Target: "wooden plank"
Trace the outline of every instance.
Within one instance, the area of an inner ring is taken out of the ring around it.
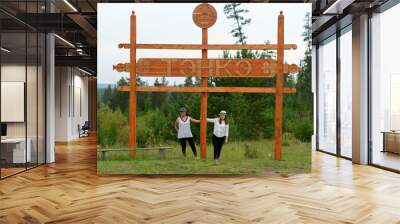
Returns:
[[[135,44],[137,49],[154,49],[165,50],[169,49],[188,50],[204,50],[202,49],[209,50],[246,50],[244,49],[253,50],[277,50],[278,46],[277,44],[246,44],[242,45],[236,44],[206,44],[208,45],[200,44],[139,44]],[[288,50],[297,49],[297,44],[285,44],[283,49]],[[119,48],[129,49],[131,44],[123,43],[118,45]]]
[[[203,74],[214,77],[242,77],[265,78],[273,77],[277,72],[277,61],[272,59],[208,59],[205,61],[201,59],[187,58],[142,58],[137,61],[136,73],[141,76],[155,76],[176,77],[199,76]],[[286,74],[299,72],[301,68],[294,64],[284,64],[284,73]],[[113,69],[122,72],[130,72],[129,63],[121,63],[113,66]]]
[[[98,152],[112,152],[125,151],[129,151],[132,149],[128,148],[118,148],[114,149],[115,148],[111,149],[99,149]],[[146,147],[138,148],[137,146],[136,150],[151,150],[168,149],[172,149],[172,147],[165,147],[159,146],[161,147]]]
[[[136,69],[136,50],[135,46],[136,42],[136,16],[134,11],[132,11],[131,20],[131,29],[130,40],[132,48],[130,48],[130,83],[130,119],[129,117],[130,123],[130,143],[131,153],[130,151],[131,156],[135,156],[136,154],[136,73],[134,72]]]
[[[159,59],[144,58],[138,60],[137,73],[142,76],[175,76],[179,77],[194,76],[198,76],[202,74],[214,77],[259,77],[263,78],[268,77],[273,77],[277,72],[277,61],[272,59],[209,59],[205,61],[201,59],[189,59],[179,58],[175,59],[171,58]],[[300,68],[296,65],[285,64],[284,71],[286,73],[295,73],[300,71]]]
[[[137,86],[135,91],[142,92],[175,92],[198,93],[205,92],[212,93],[276,93],[276,87],[187,87],[165,86]],[[289,94],[296,93],[296,88],[291,88],[287,87],[283,89],[283,93]],[[119,91],[130,91],[130,86],[118,86],[117,89]]]
[[[284,64],[284,17],[282,11],[278,17],[278,37],[277,35],[278,43],[277,59],[278,65],[278,72],[276,76],[276,83],[275,116],[275,136],[274,157],[275,160],[281,160],[282,144],[282,119],[283,97],[284,77],[283,72]]]
[[[162,160],[166,158],[166,150],[168,149],[172,149],[172,147],[157,147],[155,148],[135,148],[135,152],[138,151],[145,151],[158,150],[159,152],[160,159],[162,159]],[[107,156],[106,156],[108,152],[124,152],[128,151],[131,156],[132,150],[131,148],[127,149],[102,149],[97,151],[100,152],[100,156],[101,160],[105,160]]]

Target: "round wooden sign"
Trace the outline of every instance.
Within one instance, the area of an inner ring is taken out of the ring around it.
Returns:
[[[217,17],[217,13],[214,7],[209,4],[205,3],[202,3],[195,8],[193,12],[193,20],[196,25],[201,28],[208,28],[215,24]]]

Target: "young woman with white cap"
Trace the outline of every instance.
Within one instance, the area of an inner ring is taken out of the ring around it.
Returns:
[[[207,122],[214,123],[214,128],[212,140],[213,141],[214,153],[214,159],[218,161],[220,157],[223,144],[228,142],[228,138],[229,130],[228,120],[226,111],[222,110],[219,114],[219,117],[215,118],[207,118]]]
[[[188,111],[185,107],[181,107],[179,112],[179,116],[176,121],[175,124],[175,128],[178,134],[178,138],[180,142],[183,156],[186,157],[186,142],[188,142],[192,150],[194,157],[197,158],[197,153],[192,134],[190,124],[191,122],[196,123],[200,123],[200,121],[192,118],[189,116]]]

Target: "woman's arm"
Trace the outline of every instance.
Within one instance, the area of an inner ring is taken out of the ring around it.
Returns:
[[[200,120],[197,120],[191,117],[190,116],[190,121],[194,123],[200,123]]]
[[[207,120],[206,118],[207,122],[214,123],[217,118],[207,118]]]
[[[178,118],[175,122],[175,125],[174,125],[177,132],[179,131]]]
[[[229,125],[226,125],[226,130],[225,137],[226,135],[225,140],[226,144],[228,142],[229,134]]]

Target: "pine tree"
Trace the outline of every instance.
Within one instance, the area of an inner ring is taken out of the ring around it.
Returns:
[[[251,18],[246,18],[245,19],[244,14],[250,12],[246,9],[241,8],[241,3],[229,3],[224,6],[224,14],[226,15],[227,19],[231,19],[235,22],[233,24],[234,28],[231,31],[232,36],[238,39],[237,43],[245,44],[248,37],[244,34],[243,27],[251,22]]]
[[[304,20],[305,24],[304,25],[303,39],[306,43],[307,46],[304,58],[301,62],[302,71],[298,75],[297,84],[296,82],[297,94],[298,98],[295,106],[303,108],[303,110],[309,118],[312,118],[312,107],[313,107],[312,103],[311,80],[311,59],[312,39],[311,35],[312,31],[310,21],[311,21],[310,14],[311,13],[307,13]],[[303,100],[307,98],[309,100]]]
[[[105,105],[109,105],[112,98],[112,90],[111,85],[108,85],[103,94],[102,98],[103,102]]]
[[[184,82],[184,86],[187,87],[194,86],[193,79],[193,77],[191,76],[189,76],[185,78]]]
[[[161,108],[164,103],[166,103],[167,97],[168,97],[168,93],[158,92],[152,92],[151,94],[152,104],[153,108]],[[167,86],[168,84],[168,82],[165,77],[162,77],[161,80],[161,82],[157,77],[154,83],[154,86]]]
[[[169,83],[164,75],[161,79],[161,81],[160,85],[163,86],[167,86]]]
[[[154,86],[161,86],[161,84],[158,79],[157,77],[154,83]]]
[[[304,58],[301,60],[300,65],[302,69],[299,73],[297,79],[296,85],[297,93],[293,97],[295,100],[291,106],[290,113],[297,114],[294,116],[292,115],[292,122],[291,132],[294,132],[295,137],[303,141],[310,141],[313,130],[313,97],[311,87],[311,72],[312,42],[311,17],[310,13],[307,13],[304,19],[304,32],[302,33],[303,39],[306,43],[307,47],[305,53]]]

